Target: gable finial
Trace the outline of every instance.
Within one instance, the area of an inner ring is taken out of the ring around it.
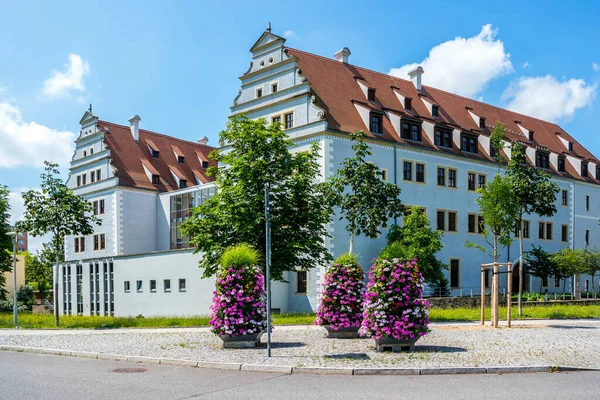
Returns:
[[[89,111],[91,114],[92,112],[92,105],[90,102]]]
[[[272,23],[268,22],[268,26],[266,30],[268,33],[271,33],[271,24]]]

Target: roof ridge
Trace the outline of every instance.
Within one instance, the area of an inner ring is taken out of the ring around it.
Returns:
[[[195,145],[205,147],[212,149],[215,149],[215,147],[184,139],[152,131],[145,129],[140,129],[140,131],[148,134],[155,135],[178,141]],[[123,125],[107,121],[102,120],[98,120],[99,125],[101,123],[112,125],[127,129],[131,127]]]

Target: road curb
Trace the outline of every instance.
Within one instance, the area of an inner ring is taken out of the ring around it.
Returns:
[[[457,374],[496,374],[529,373],[567,372],[582,371],[600,371],[600,368],[594,368],[570,366],[505,366],[483,367],[456,367],[434,368],[393,368],[385,367],[359,368],[337,367],[297,367],[281,365],[251,364],[185,360],[139,356],[134,356],[54,349],[50,349],[30,347],[0,345],[0,351],[20,352],[95,359],[141,363],[228,370],[291,374],[324,374],[347,375],[434,375]]]

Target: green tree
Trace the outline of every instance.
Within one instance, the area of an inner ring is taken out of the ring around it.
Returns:
[[[8,186],[0,185],[0,300],[6,300],[7,292],[4,288],[6,279],[4,273],[12,271],[12,259],[11,254],[13,250],[13,246],[12,239],[6,234],[10,231],[9,226],[9,219],[10,217],[9,212],[10,208],[9,199],[9,191]]]
[[[499,164],[504,164],[506,161],[504,154],[502,151],[505,146],[505,134],[506,126],[498,121],[497,121],[490,135],[491,152],[491,156],[497,160]]]
[[[549,276],[555,275],[557,266],[553,259],[551,254],[543,250],[541,246],[532,245],[532,249],[526,253],[524,260],[525,267],[526,267],[530,274],[541,279],[540,286],[540,294],[541,292],[543,279],[548,279]]]
[[[518,207],[518,211],[514,223],[518,227],[519,237],[519,285],[518,308],[519,317],[522,315],[523,265],[523,239],[521,233],[522,232],[523,216],[527,214],[536,214],[542,217],[552,217],[556,212],[556,196],[559,191],[558,186],[550,180],[550,175],[543,170],[527,164],[525,146],[518,142],[514,142],[511,147],[511,156],[506,173],[510,181],[512,195]]]
[[[92,215],[92,205],[82,197],[73,193],[59,176],[58,165],[45,160],[45,171],[41,176],[40,191],[34,189],[22,194],[25,210],[23,221],[18,224],[19,229],[27,232],[33,236],[40,236],[50,233],[56,238],[63,238],[69,235],[88,235],[94,232],[93,224],[101,225],[101,220]],[[60,259],[62,241],[55,239],[55,275],[58,276],[58,266]],[[58,282],[54,283],[54,308],[56,325],[59,326],[58,301]]]
[[[596,292],[596,289],[594,281],[595,276],[600,270],[600,251],[596,248],[592,249],[583,249],[584,264],[583,269],[584,273],[591,275],[592,285],[592,290]]]
[[[354,157],[348,157],[342,162],[342,166],[329,181],[329,186],[336,205],[340,207],[340,219],[347,219],[346,229],[350,234],[350,248],[349,253],[353,254],[355,237],[362,234],[368,238],[375,238],[381,233],[380,228],[386,229],[389,219],[400,216],[404,208],[399,198],[400,189],[396,184],[384,182],[381,178],[383,173],[374,163],[366,161],[372,154],[368,146],[364,141],[366,134],[362,131],[356,131],[350,135],[353,145]]]
[[[331,258],[325,246],[325,239],[328,235],[325,225],[331,221],[332,207],[326,195],[325,184],[316,182],[320,179],[319,146],[315,142],[308,151],[292,153],[293,144],[279,124],[268,125],[264,119],[253,120],[243,116],[231,117],[225,130],[220,133],[220,142],[228,144],[225,149],[212,151],[211,157],[226,167],[221,168],[211,167],[207,173],[216,176],[217,193],[203,204],[194,209],[191,216],[182,225],[182,232],[190,237],[190,241],[203,256],[200,262],[204,277],[213,276],[217,271],[220,257],[227,248],[242,243],[247,243],[265,255],[265,184],[269,187],[272,248],[271,276],[273,280],[285,281],[285,271],[305,270],[327,263]],[[260,263],[264,271],[264,259]]]
[[[399,250],[393,257],[406,260],[417,258],[418,262],[419,268],[422,273],[424,281],[433,285],[441,285],[445,279],[443,271],[448,267],[435,256],[443,247],[442,238],[444,232],[431,229],[430,222],[426,214],[419,207],[415,206],[407,210],[404,215],[403,226],[393,225],[387,235],[388,246],[393,243],[399,244],[399,246],[392,246]]]
[[[564,279],[563,288],[563,293],[565,290],[566,278],[571,277],[578,274],[585,273],[583,266],[585,262],[585,255],[583,250],[579,249],[574,250],[570,248],[565,248],[555,253],[552,257],[553,260],[556,264],[556,276],[560,276]]]
[[[53,261],[43,261],[42,257],[27,253],[25,256],[25,273],[26,283],[37,289],[41,299],[48,299],[52,281],[52,269]]]

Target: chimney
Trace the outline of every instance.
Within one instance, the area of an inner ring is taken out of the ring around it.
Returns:
[[[202,145],[207,145],[208,141],[209,141],[208,137],[204,136],[203,138],[197,140],[198,143]]]
[[[414,84],[418,91],[421,91],[422,87],[421,82],[421,77],[424,72],[423,67],[419,66],[414,69],[408,72],[408,74],[413,84]]]
[[[344,48],[335,53],[334,57],[336,60],[341,62],[345,64],[348,64],[348,59],[351,54],[350,50],[346,47],[344,47]]]
[[[141,119],[138,115],[134,115],[133,117],[128,120],[130,124],[130,128],[134,141],[139,141],[139,122]]]

